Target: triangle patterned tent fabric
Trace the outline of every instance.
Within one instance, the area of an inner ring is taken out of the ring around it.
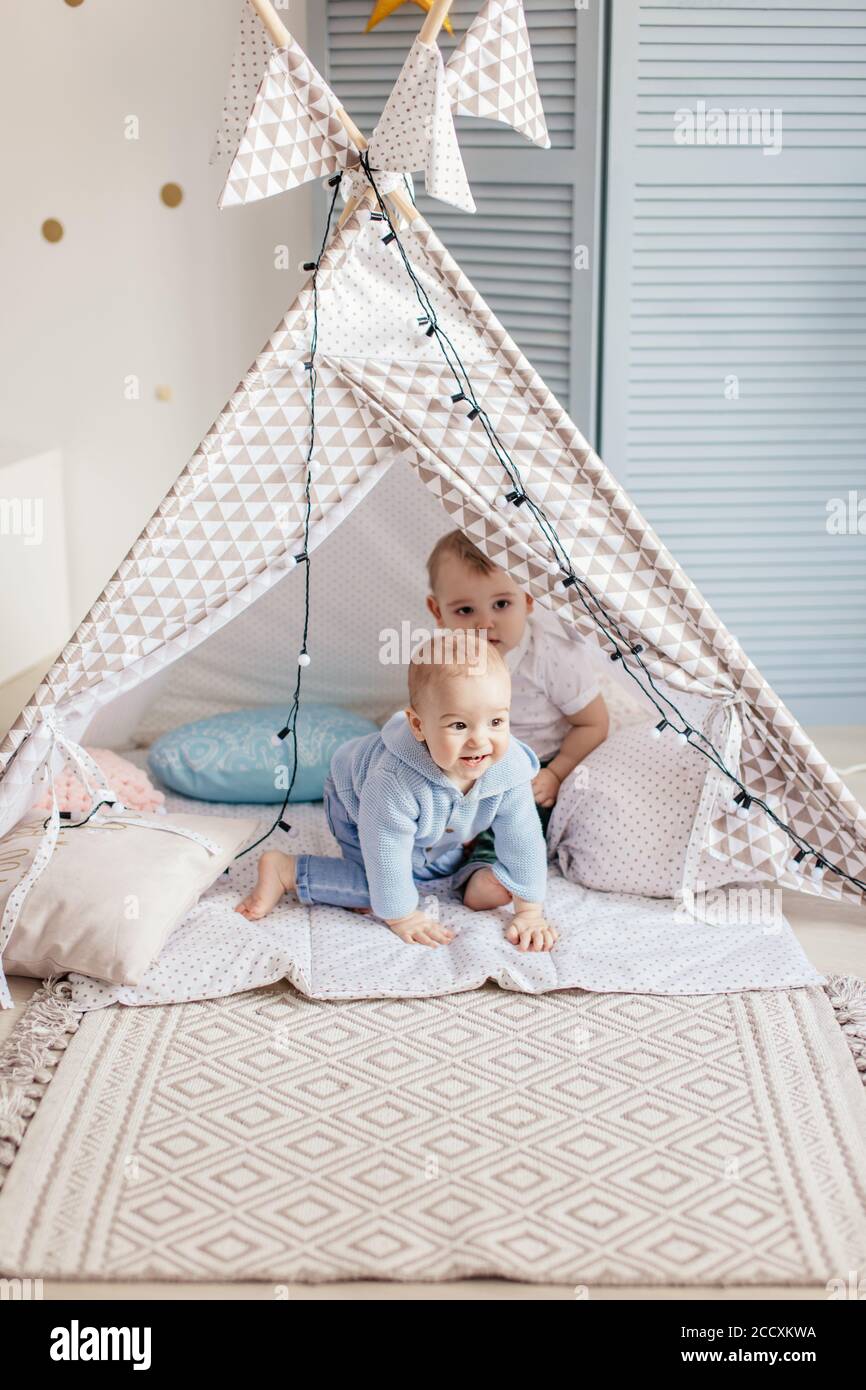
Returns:
[[[241,12],[238,32],[223,106],[221,122],[216,134],[210,160],[212,164],[233,157],[243,134],[273,47],[271,40],[249,0],[245,0]]]
[[[784,818],[824,856],[855,876],[863,872],[866,815],[655,535],[431,230],[417,225],[400,234],[408,256],[530,496],[544,509],[593,594],[630,644],[643,643],[645,668],[671,691],[703,695],[715,704],[718,746],[754,795],[777,803]],[[242,380],[191,460],[0,746],[0,833],[27,811],[51,747],[51,724],[76,740],[99,707],[173,661],[213,633],[283,577],[303,543],[305,465],[310,425],[308,358],[314,297],[308,284]],[[316,436],[309,549],[311,554],[363,498],[397,457],[405,459],[459,527],[541,601],[582,634],[597,636],[593,607],[551,573],[549,545],[517,508],[500,509],[505,473],[464,402],[453,403],[454,377],[436,345],[415,322],[416,294],[394,245],[385,243],[379,225],[352,213],[331,240],[319,268]],[[729,781],[710,767],[693,840],[692,870],[698,881],[707,855],[800,890],[861,900],[859,889],[830,874],[816,886],[788,872],[789,841],[759,814],[744,822],[733,813]]]
[[[452,101],[459,114],[491,119],[508,125],[542,148],[550,148],[550,141],[537,84],[522,0],[487,0],[449,59],[446,70],[446,77]]]
[[[274,49],[243,135],[227,175],[219,201],[220,208],[256,201],[295,188],[306,182],[358,165],[359,153],[340,120],[338,99],[302,50],[293,40],[285,49]]]

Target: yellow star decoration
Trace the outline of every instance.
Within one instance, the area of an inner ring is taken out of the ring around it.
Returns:
[[[403,5],[409,0],[376,0],[372,14],[366,26],[365,32],[369,32]],[[431,8],[434,0],[411,0],[427,13]],[[445,31],[453,36],[453,29],[450,18],[446,17],[444,24]]]

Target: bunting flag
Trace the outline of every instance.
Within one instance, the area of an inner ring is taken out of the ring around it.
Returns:
[[[470,213],[476,210],[458,145],[442,56],[436,44],[426,45],[416,38],[373,134],[369,147],[370,165],[373,170],[414,172],[423,169],[427,193]]]
[[[219,201],[220,208],[259,200],[358,164],[360,153],[340,120],[338,99],[301,49],[293,40],[288,47],[273,51],[243,135],[231,165]]]
[[[272,41],[249,0],[244,0],[226,94],[224,100],[221,123],[217,131],[210,159],[211,164],[234,157],[244,131],[273,47]]]
[[[451,100],[458,114],[491,119],[509,125],[541,148],[550,148],[550,141],[537,85],[522,0],[487,0],[448,61],[446,79]]]

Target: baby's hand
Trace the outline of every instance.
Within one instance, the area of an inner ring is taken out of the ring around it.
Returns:
[[[541,769],[532,782],[532,788],[536,803],[543,808],[551,807],[555,804],[561,784],[560,778],[548,767]]]
[[[398,919],[386,920],[388,926],[405,942],[430,946],[435,948],[438,944],[449,944],[455,935],[453,931],[439,923],[422,910],[416,910],[404,918]]]
[[[538,907],[521,908],[514,912],[512,921],[505,933],[506,939],[523,951],[550,951],[558,938],[558,931],[546,922]]]

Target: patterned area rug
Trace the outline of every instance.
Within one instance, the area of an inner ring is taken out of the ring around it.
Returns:
[[[866,986],[835,976],[826,987],[702,996],[610,995],[568,990],[529,998],[492,987],[430,999],[314,1001],[285,987],[178,1005],[76,1012],[64,981],[40,991],[0,1058],[0,1274],[63,1279],[312,1282],[362,1278],[435,1281],[482,1276],[566,1284],[820,1284],[866,1266],[866,1093],[863,1088]]]

